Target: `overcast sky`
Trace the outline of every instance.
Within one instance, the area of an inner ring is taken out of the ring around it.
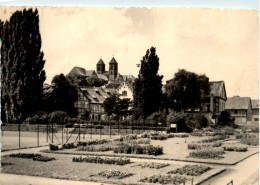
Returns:
[[[258,12],[257,10],[196,8],[154,8],[150,9],[144,8],[97,8],[75,7],[39,7],[40,23],[40,28],[42,39],[42,49],[44,53],[46,62],[45,67],[47,78],[46,82],[49,83],[54,75],[62,73],[67,74],[73,66],[79,66],[91,70],[96,69],[96,64],[101,57],[106,64],[106,71],[108,68],[108,64],[114,54],[119,66],[119,72],[122,74],[132,74],[136,77],[139,70],[136,66],[140,61],[148,48],[155,45],[160,61],[160,67],[159,74],[164,75],[163,82],[172,78],[175,72],[183,68],[187,70],[201,74],[205,73],[210,79],[210,81],[217,81],[224,80],[228,97],[236,95],[258,98],[259,63],[258,59],[259,55]],[[0,19],[6,19],[18,8],[12,7],[0,7]]]

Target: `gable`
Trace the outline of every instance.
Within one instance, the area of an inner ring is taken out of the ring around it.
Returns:
[[[215,97],[219,97],[225,100],[227,100],[225,85],[224,81],[217,81],[213,82],[209,82],[211,91],[210,90],[210,94],[211,94]]]

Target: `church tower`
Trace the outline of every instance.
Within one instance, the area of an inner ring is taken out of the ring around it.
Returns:
[[[109,63],[109,80],[111,81],[115,81],[116,77],[117,79],[118,71],[118,64],[114,57],[113,57]]]
[[[98,74],[104,74],[105,70],[105,64],[101,58],[98,63],[96,65],[96,70]]]

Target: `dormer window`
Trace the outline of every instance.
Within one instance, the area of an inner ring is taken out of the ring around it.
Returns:
[[[122,95],[125,96],[127,96],[127,91],[122,91]]]

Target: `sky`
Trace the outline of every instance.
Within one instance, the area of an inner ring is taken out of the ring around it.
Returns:
[[[96,63],[102,58],[106,65],[107,71],[109,62],[114,55],[118,63],[119,67],[119,73],[127,75],[129,74],[138,75],[139,69],[137,65],[145,54],[146,50],[152,46],[156,47],[157,53],[160,60],[160,65],[159,74],[164,76],[163,82],[172,78],[179,69],[184,69],[201,74],[205,74],[209,77],[210,81],[217,81],[224,80],[228,98],[237,95],[250,97],[256,100],[259,96],[259,29],[258,6],[254,9],[252,4],[252,8],[244,6],[238,7],[219,8],[183,7],[160,8],[156,7],[152,8],[88,7],[38,7],[40,19],[40,28],[42,39],[42,48],[46,62],[45,67],[47,78],[46,83],[50,83],[53,76],[62,73],[66,74],[75,66],[83,67],[87,70],[96,70]],[[11,6],[7,7],[0,7],[0,19],[4,20],[9,18],[14,11],[23,7],[15,7]]]

